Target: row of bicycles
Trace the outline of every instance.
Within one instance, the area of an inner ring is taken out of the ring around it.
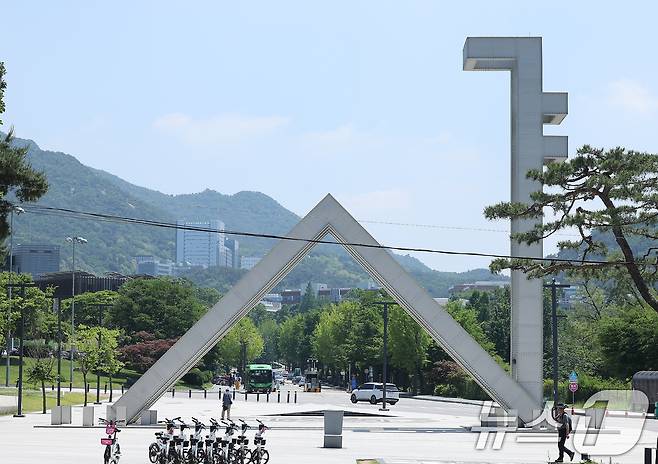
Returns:
[[[259,419],[253,442],[255,446],[250,450],[247,432],[251,427],[244,420],[240,419],[240,426],[231,420],[219,422],[211,418],[209,426],[192,417],[193,425],[188,425],[178,417],[173,419],[165,419],[166,432],[155,432],[156,441],[150,444],[148,451],[150,462],[156,464],[267,464],[269,460],[269,454],[265,447],[266,441],[263,435],[268,428]],[[219,436],[221,428],[225,428],[223,436]]]

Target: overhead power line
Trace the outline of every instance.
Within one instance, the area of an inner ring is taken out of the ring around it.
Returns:
[[[82,211],[72,209],[23,204],[22,207],[29,213],[99,221],[124,223],[157,227],[171,229],[176,229],[210,233],[222,233],[228,235],[279,240],[296,241],[317,244],[339,245],[355,247],[381,249],[393,251],[412,252],[458,256],[466,256],[490,258],[516,259],[557,263],[588,264],[629,265],[628,261],[608,261],[588,259],[584,260],[578,259],[553,258],[522,256],[513,256],[504,254],[468,251],[461,251],[414,247],[409,247],[346,242],[345,243],[322,239],[291,237],[278,234],[260,233],[222,229],[215,229],[178,224],[169,222]]]

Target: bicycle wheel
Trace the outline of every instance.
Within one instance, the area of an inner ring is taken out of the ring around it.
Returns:
[[[109,464],[110,459],[111,455],[111,448],[108,444],[108,446],[106,446],[104,453],[104,464]]]
[[[155,464],[158,460],[159,451],[159,447],[156,443],[152,443],[149,447],[149,458],[150,462]]]
[[[261,449],[260,454],[260,463],[258,464],[267,464],[269,460],[269,454],[267,450]]]

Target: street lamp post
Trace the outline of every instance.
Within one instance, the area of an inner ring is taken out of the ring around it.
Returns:
[[[571,285],[555,283],[557,282],[553,277],[551,284],[544,284],[544,288],[551,288],[552,308],[551,316],[552,334],[552,357],[553,391],[554,408],[557,407],[558,401],[558,351],[557,314],[557,299],[556,292],[557,288],[567,288]]]
[[[18,392],[17,413],[12,417],[25,417],[22,413],[23,382],[23,372],[24,350],[25,322],[25,287],[36,287],[36,284],[22,282],[15,284],[8,284],[8,290],[14,286],[20,288],[21,295],[21,322],[20,327],[19,350],[19,357],[18,388]]]
[[[387,374],[388,355],[387,350],[388,326],[388,308],[389,304],[395,304],[388,301],[375,302],[379,305],[383,305],[383,325],[384,323],[383,332],[383,391],[383,399],[382,397],[383,405],[380,409],[382,411],[388,411],[387,404]]]
[[[19,214],[23,213],[24,209],[13,204],[10,208],[10,247],[9,254],[8,299],[7,331],[6,350],[6,359],[5,386],[9,387],[10,371],[10,362],[11,340],[11,316],[12,294],[12,288],[11,284],[13,268],[13,238],[14,234],[13,221],[14,213]]]
[[[53,303],[56,307],[58,319],[57,324],[58,342],[57,365],[57,406],[61,406],[61,362],[62,340],[61,315],[61,307],[60,302],[58,298],[54,298]]]
[[[75,328],[74,324],[75,316],[75,243],[86,244],[87,240],[79,236],[72,237],[70,236],[66,237],[66,241],[72,243],[72,292],[71,315],[71,337],[73,341],[75,334]],[[69,389],[72,390],[73,376],[73,362],[74,358],[73,349],[73,342],[70,345],[70,368]],[[86,388],[85,384],[84,388]]]

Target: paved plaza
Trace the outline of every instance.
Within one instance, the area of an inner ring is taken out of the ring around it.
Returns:
[[[470,432],[469,428],[479,426],[480,405],[463,404],[404,398],[386,414],[368,403],[351,404],[345,392],[326,388],[322,393],[304,393],[296,387],[289,386],[292,401],[297,390],[298,404],[276,403],[276,394],[271,395],[269,404],[263,394],[258,402],[253,394],[245,403],[243,395],[238,395],[232,409],[232,419],[242,418],[252,425],[257,417],[271,427],[266,436],[272,463],[355,463],[357,459],[374,458],[388,464],[419,463],[543,463],[556,458],[555,434],[544,433],[521,433],[489,434],[483,449],[476,449],[479,440],[482,448],[481,433]],[[102,462],[103,447],[99,444],[104,431],[100,427],[82,428],[82,408],[74,408],[73,426],[50,427],[50,415],[30,414],[21,419],[5,416],[0,417],[0,441],[3,462],[15,464],[42,462],[55,463],[87,463]],[[177,392],[175,399],[169,393],[155,404],[159,418],[181,416],[187,421],[193,416],[207,423],[210,417],[220,418],[220,404],[215,390],[204,399],[202,393],[194,393],[191,400],[186,393]],[[145,426],[129,426],[120,433],[122,464],[148,463],[147,448],[157,427]],[[323,449],[323,420],[322,416],[286,415],[281,414],[301,413],[334,409],[377,415],[344,417],[343,449]],[[643,463],[644,445],[639,444],[629,453],[611,458],[613,463]],[[641,443],[654,444],[658,433],[658,421],[651,420],[646,423]],[[624,427],[625,421],[638,419],[612,418],[610,430]],[[96,406],[95,417],[104,417],[106,405]],[[285,390],[281,396],[283,402],[288,397]]]

